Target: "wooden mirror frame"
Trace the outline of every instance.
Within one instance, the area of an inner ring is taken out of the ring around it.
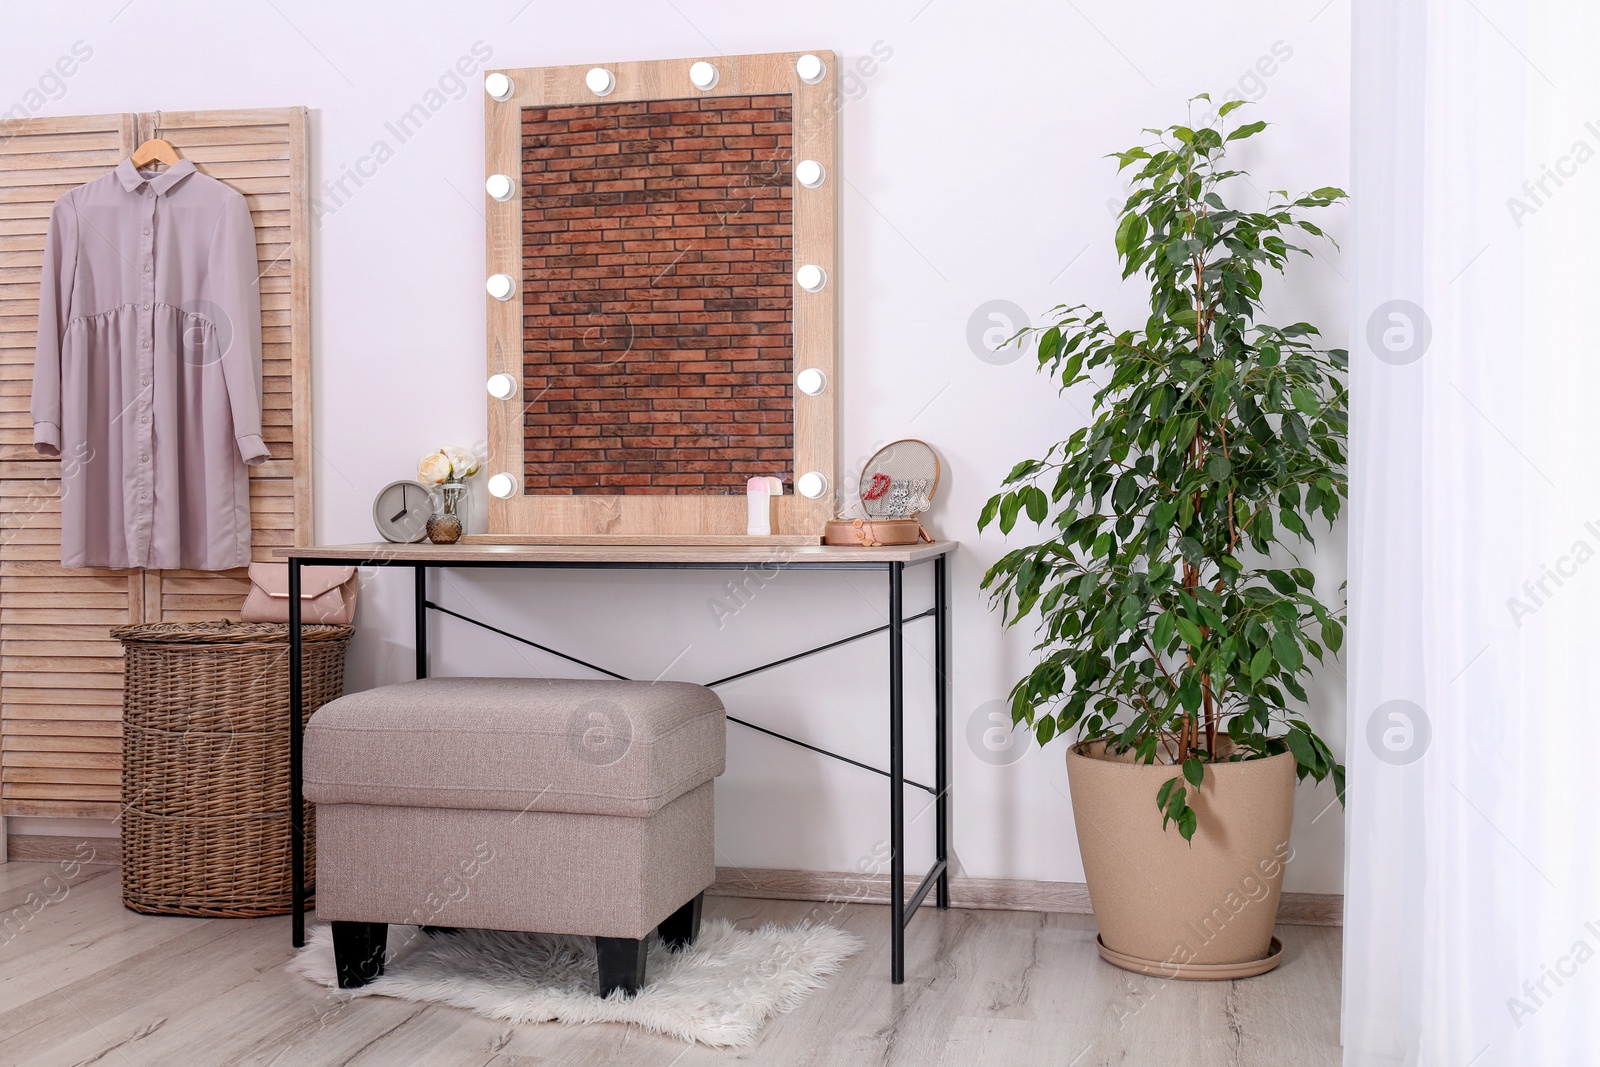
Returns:
[[[489,399],[487,476],[505,471],[515,477],[518,491],[506,499],[489,496],[489,533],[468,540],[520,543],[591,540],[672,543],[764,542],[817,543],[838,487],[836,430],[838,385],[837,138],[837,58],[831,51],[702,57],[715,66],[719,77],[712,89],[701,92],[690,80],[690,69],[701,57],[601,65],[613,75],[612,91],[600,97],[587,88],[585,76],[595,65],[490,70],[510,78],[513,92],[502,101],[485,94],[486,175],[511,175],[517,183],[514,195],[503,203],[485,195],[487,226],[487,277],[508,274],[515,284],[511,299],[502,301],[487,295],[487,375],[510,374],[519,386],[510,400]],[[828,490],[815,500],[792,493],[773,500],[772,536],[748,538],[745,495],[639,495],[525,494],[523,457],[524,351],[521,110],[532,107],[771,94],[792,95],[793,160],[814,159],[825,167],[823,184],[812,189],[793,182],[791,275],[802,264],[817,264],[827,272],[823,289],[810,293],[793,283],[792,372],[815,367],[827,376],[822,395],[809,396],[794,388],[794,478],[813,470],[828,478]],[[824,61],[824,75],[813,84],[799,78],[796,62],[807,53]]]

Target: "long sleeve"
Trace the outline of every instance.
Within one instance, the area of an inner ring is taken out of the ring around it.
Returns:
[[[45,245],[40,285],[38,328],[30,413],[34,426],[34,447],[42,456],[59,456],[61,445],[61,381],[62,345],[72,306],[73,283],[77,265],[77,229],[76,214],[69,200],[62,198],[52,208]]]
[[[254,225],[243,197],[235,194],[225,203],[213,237],[207,286],[211,291],[210,299],[229,322],[218,325],[227,346],[221,358],[237,446],[245,464],[258,465],[271,457],[261,435],[261,384],[262,366],[259,285]]]

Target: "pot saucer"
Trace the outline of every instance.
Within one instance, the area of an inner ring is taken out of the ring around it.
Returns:
[[[1109,949],[1097,935],[1096,941],[1100,956],[1109,963],[1128,971],[1162,978],[1182,980],[1227,980],[1257,976],[1272,970],[1282,962],[1283,945],[1276,936],[1271,939],[1268,955],[1261,959],[1232,963],[1210,964],[1183,964],[1170,961],[1151,961]]]

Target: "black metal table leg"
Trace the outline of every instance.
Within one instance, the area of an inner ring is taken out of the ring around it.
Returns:
[[[424,565],[415,565],[414,570],[415,652],[415,678],[420,679],[428,678],[427,605],[427,574],[428,568]]]
[[[948,755],[948,703],[950,683],[947,654],[947,587],[946,556],[940,555],[934,562],[935,696],[935,716],[936,860],[944,865],[937,879],[936,902],[938,909],[948,909],[950,905],[948,862],[949,808]]]
[[[891,946],[892,955],[891,980],[894,985],[904,983],[904,937],[906,903],[904,889],[904,860],[903,643],[903,562],[889,563],[889,630],[890,746]]]
[[[289,660],[290,715],[289,734],[290,768],[291,867],[292,929],[293,945],[297,948],[305,945],[305,866],[304,807],[301,788],[303,687],[302,671],[301,606],[301,560],[291,558],[288,562]]]

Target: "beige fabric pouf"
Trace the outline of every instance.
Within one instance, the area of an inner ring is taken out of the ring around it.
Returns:
[[[645,939],[655,930],[674,948],[694,939],[702,894],[715,878],[713,780],[724,768],[725,715],[712,691],[687,683],[525,679],[435,678],[381,687],[341,697],[318,710],[305,729],[303,795],[317,806],[317,915],[333,923],[340,984],[349,989],[381,974],[387,924],[419,925],[439,934],[462,927],[595,936],[599,951],[601,995],[642,984]]]

